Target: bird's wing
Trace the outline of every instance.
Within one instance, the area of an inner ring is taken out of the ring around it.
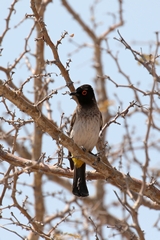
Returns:
[[[76,116],[76,109],[73,114],[70,122],[70,126],[69,135],[71,135],[71,132],[73,128],[74,122],[75,124]]]
[[[96,145],[96,148],[98,152],[101,150],[102,146],[102,142],[100,136]],[[102,129],[103,125],[103,120],[101,112],[100,113],[100,131]]]
[[[76,109],[73,114],[70,122],[70,127],[69,134],[71,137],[71,132],[73,128],[74,123],[76,119]],[[70,167],[72,171],[74,168],[74,163],[72,159],[72,155],[71,152],[68,152],[68,158],[70,162]]]
[[[100,131],[102,129],[103,123],[102,113],[100,111]]]

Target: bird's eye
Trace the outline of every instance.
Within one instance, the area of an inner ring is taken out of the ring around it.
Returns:
[[[83,90],[82,93],[83,96],[87,95],[87,91],[85,90]]]

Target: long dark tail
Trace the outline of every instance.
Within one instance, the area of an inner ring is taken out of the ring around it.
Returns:
[[[85,169],[86,165],[84,162],[81,167],[77,168],[76,167],[75,165],[74,167],[74,171],[73,186],[72,193],[77,196],[80,197],[87,197],[89,194],[86,183],[85,174]]]

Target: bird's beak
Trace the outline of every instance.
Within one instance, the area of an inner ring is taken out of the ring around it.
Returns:
[[[68,95],[73,96],[77,96],[79,94],[76,92],[72,92]]]

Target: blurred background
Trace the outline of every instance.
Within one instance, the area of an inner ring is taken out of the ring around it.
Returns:
[[[128,107],[132,101],[136,101],[137,106],[131,108],[125,118],[121,117],[117,119],[118,124],[112,123],[105,131],[106,152],[109,162],[119,171],[141,180],[144,173],[143,165],[147,163],[146,175],[148,184],[154,179],[159,188],[159,152],[160,148],[159,85],[158,78],[160,70],[159,65],[159,16],[160,2],[155,0],[151,1],[129,1],[117,0],[107,1],[101,0],[89,1],[35,1],[37,9],[45,24],[50,38],[57,47],[58,54],[63,65],[67,70],[75,88],[85,83],[91,84],[95,91],[97,101],[105,123],[114,118],[117,113],[122,111]],[[53,226],[53,239],[143,239],[134,224],[133,216],[120,202],[114,192],[115,191],[123,202],[124,198],[131,208],[134,204],[133,200],[116,187],[102,180],[87,181],[90,195],[87,199],[76,199],[71,192],[72,179],[37,173],[22,173],[17,180],[16,196],[18,203],[29,213],[32,218],[40,222],[40,228],[42,232],[48,233]],[[51,63],[54,59],[51,48],[40,39],[42,33],[35,20],[29,1],[24,0],[18,1],[6,0],[1,4],[0,15],[1,54],[0,59],[0,80],[5,81],[12,79],[8,84],[13,89],[20,89],[23,85],[23,94],[29,101],[36,103],[52,92],[56,91],[49,100],[43,102],[40,108],[43,114],[56,123],[58,127],[62,127],[64,134],[69,130],[69,121],[77,104],[70,98],[67,83],[56,64]],[[56,165],[61,149],[63,163],[62,168],[68,168],[67,149],[61,148],[47,133],[43,133],[34,123],[31,118],[6,99],[2,98],[0,105],[0,128],[1,134],[0,143],[7,150],[16,155],[29,159],[37,160],[41,154],[45,153],[44,163],[51,165]],[[4,161],[0,163],[1,180],[0,193],[5,191],[1,208],[0,231],[0,239],[48,239],[43,236],[31,231],[32,224],[13,203],[11,195],[13,180],[10,176],[4,184],[4,176],[11,166]],[[144,231],[144,240],[159,239],[159,208],[148,200],[150,204],[142,204],[138,209],[138,223],[141,231]],[[120,40],[119,32],[131,49],[127,49]],[[26,123],[19,126],[19,119],[23,119]],[[93,171],[92,167],[87,167],[87,171]],[[144,143],[147,139],[147,151]],[[42,214],[38,220],[38,212]],[[136,62],[135,55],[140,61]],[[12,175],[13,168],[8,174]],[[6,105],[11,112],[7,112]]]

